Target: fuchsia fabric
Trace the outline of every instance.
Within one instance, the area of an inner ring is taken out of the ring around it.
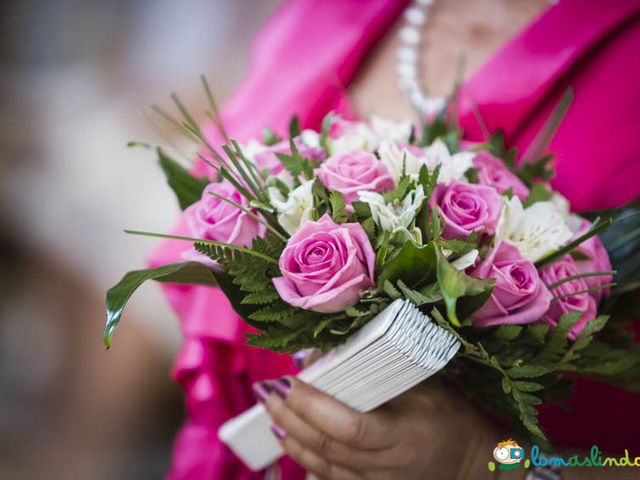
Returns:
[[[471,106],[475,104],[490,129],[503,128],[508,144],[526,147],[567,86],[573,86],[576,99],[550,148],[557,153],[555,187],[569,197],[575,210],[608,207],[636,199],[640,191],[640,56],[640,0],[562,0],[511,41],[465,84],[460,100],[460,120],[468,139],[477,140],[482,136]],[[351,115],[346,89],[366,55],[406,6],[407,0],[294,0],[279,8],[256,38],[249,75],[222,110],[225,127],[240,142],[259,135],[264,124],[283,134],[291,114],[298,114],[304,127],[317,129],[322,118],[330,109]],[[166,285],[167,298],[180,317],[185,340],[172,374],[185,390],[188,420],[176,439],[172,468],[167,477],[172,480],[231,479],[252,480],[264,476],[250,472],[216,439],[217,428],[227,419],[252,406],[251,382],[293,372],[289,357],[243,346],[245,333],[251,331],[233,311],[220,291],[203,287]],[[605,449],[640,448],[640,417],[634,413],[640,397],[582,380],[577,386],[570,414],[545,406],[541,420],[553,439],[565,445],[588,448],[593,442]],[[189,246],[177,241],[166,241],[153,253],[152,266],[179,261],[179,254]],[[301,470],[286,459],[281,462],[284,480],[303,478]],[[207,131],[212,142],[220,142],[212,127]],[[184,233],[183,222],[175,230]]]

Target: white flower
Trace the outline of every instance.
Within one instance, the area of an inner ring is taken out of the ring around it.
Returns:
[[[349,151],[358,150],[372,151],[377,148],[378,142],[375,134],[367,124],[363,122],[353,122],[349,127],[345,133],[334,139],[328,139],[329,152],[334,155]]]
[[[549,201],[555,205],[558,210],[562,215],[571,231],[575,233],[579,231],[582,224],[582,219],[581,217],[570,212],[570,204],[567,198],[557,192],[553,192]]]
[[[381,142],[378,153],[382,162],[387,168],[396,185],[404,172],[413,179],[417,179],[421,167],[423,163],[423,159],[418,158],[405,148],[401,148],[395,143],[385,140]]]
[[[270,196],[271,204],[279,214],[278,221],[287,233],[292,234],[296,232],[304,222],[310,219],[314,208],[312,191],[314,180],[310,180],[290,192],[288,198],[285,198],[277,188],[270,187],[268,191]]]
[[[320,136],[315,130],[306,129],[301,131],[300,135],[300,139],[303,144],[308,147],[315,148],[320,148]]]
[[[386,140],[381,142],[378,152],[382,161],[385,165],[397,184],[404,171],[413,180],[417,180],[421,166],[425,164],[429,171],[433,171],[440,164],[440,172],[438,178],[438,183],[447,183],[451,180],[466,180],[464,173],[472,167],[474,152],[460,152],[452,155],[442,140],[438,139],[430,145],[422,149],[423,155],[416,156],[408,149]]]
[[[371,128],[379,143],[385,140],[398,143],[409,143],[412,131],[412,122],[409,120],[397,122],[379,117],[375,115],[371,117],[370,122]]]
[[[399,233],[404,240],[412,239],[421,244],[421,235],[419,230],[413,225],[415,218],[425,199],[424,191],[421,185],[414,190],[408,193],[402,200],[398,200],[388,203],[381,194],[375,192],[363,191],[358,192],[360,201],[367,203],[369,205],[374,222],[384,231],[388,231],[394,234]]]
[[[411,135],[412,127],[411,121],[396,122],[375,116],[372,116],[369,123],[340,120],[345,123],[347,128],[343,134],[336,138],[328,140],[330,153],[333,155],[354,150],[363,150],[371,152],[377,149],[383,141],[402,143],[408,143]]]
[[[451,261],[451,265],[458,270],[462,271],[475,264],[476,261],[479,255],[479,251],[477,249],[473,249],[452,262]]]
[[[502,240],[507,240],[516,245],[520,253],[524,258],[534,262],[538,260],[548,253],[565,245],[571,238],[573,234],[567,223],[565,216],[555,203],[548,201],[536,202],[528,208],[524,209],[518,197],[514,196],[509,200],[505,200],[500,220],[499,220],[494,240],[496,244]]]
[[[452,155],[446,145],[440,139],[436,139],[433,143],[424,149],[425,155],[424,162],[431,172],[439,165],[441,166],[438,178],[438,183],[447,183],[452,180],[466,180],[464,173],[473,165],[472,159],[476,155],[472,152],[459,152]]]
[[[246,143],[241,145],[241,150],[247,159],[253,162],[255,155],[260,153],[268,149],[268,146],[260,142],[255,139],[251,139]]]

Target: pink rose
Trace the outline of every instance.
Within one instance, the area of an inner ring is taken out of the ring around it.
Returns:
[[[356,223],[336,224],[327,214],[317,221],[307,221],[289,240],[279,260],[279,265],[282,277],[274,278],[273,282],[279,294],[284,301],[294,306],[323,313],[339,312],[347,306],[357,303],[362,292],[373,285],[375,254],[367,236],[361,225]]]
[[[285,169],[276,155],[278,153],[291,154],[291,148],[288,140],[284,140],[274,144],[259,152],[253,155],[254,161],[259,170],[267,170],[270,175],[278,175]],[[313,160],[323,160],[326,154],[324,150],[320,147],[312,147],[304,145],[299,138],[295,138],[294,142],[301,156]]]
[[[588,293],[580,293],[588,288],[586,281],[582,277],[566,282],[552,289],[554,297],[548,310],[542,319],[555,327],[562,315],[574,311],[582,312],[581,316],[569,330],[568,337],[573,340],[581,333],[587,323],[596,317],[597,305],[596,300]],[[541,277],[544,283],[548,286],[572,276],[577,275],[581,272],[574,261],[569,255],[541,269]]]
[[[465,238],[473,232],[494,234],[501,213],[502,205],[500,196],[494,188],[483,185],[470,184],[453,180],[447,185],[437,185],[429,201],[431,208],[438,207],[440,215],[446,223],[443,235],[444,239]]]
[[[372,154],[358,150],[354,150],[329,157],[314,173],[328,189],[340,191],[348,204],[358,199],[357,191],[367,191],[380,192],[394,189],[395,185],[385,165]]]
[[[542,282],[533,263],[522,258],[514,245],[507,242],[500,242],[485,260],[469,271],[469,275],[483,279],[492,278],[496,279],[492,294],[483,306],[473,314],[475,326],[488,327],[503,324],[525,324],[539,321],[548,309],[551,301],[552,295]]]
[[[607,252],[598,236],[593,236],[581,244],[577,249],[578,252],[583,254],[590,258],[583,260],[576,260],[575,263],[580,273],[589,273],[607,271],[612,271],[611,263]],[[613,275],[606,275],[602,276],[591,276],[583,278],[588,288],[596,288],[609,283],[613,281]],[[603,295],[608,296],[610,289],[596,289],[590,293],[598,303]],[[591,222],[585,219],[581,219],[580,227],[575,237],[582,235],[591,227]]]
[[[524,201],[529,194],[529,190],[523,182],[513,173],[509,170],[502,160],[495,157],[486,151],[479,151],[473,159],[473,163],[478,173],[478,180],[480,184],[494,187],[499,193],[503,193],[510,189],[520,200]]]
[[[248,200],[238,192],[230,182],[224,181],[209,184],[204,190],[201,199],[187,208],[184,213],[190,235],[200,239],[218,241],[240,246],[250,246],[254,237],[265,235],[265,226],[231,204],[208,193],[213,192],[231,200],[244,207],[248,207]],[[213,266],[217,264],[206,256],[192,249],[184,253],[182,257],[187,260],[198,261]]]

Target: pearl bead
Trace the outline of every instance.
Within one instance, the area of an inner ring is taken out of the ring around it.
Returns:
[[[413,7],[406,10],[405,15],[406,20],[410,23],[414,25],[421,25],[425,22],[426,18],[425,12],[421,9],[417,7]]]
[[[418,89],[417,81],[415,78],[403,77],[399,77],[398,80],[398,84],[401,90],[406,91],[415,90],[413,89]]]
[[[399,60],[408,63],[415,63],[417,60],[417,52],[413,49],[409,47],[402,47],[397,50],[397,56]]]
[[[399,76],[404,77],[414,77],[415,79],[416,73],[416,68],[414,64],[408,63],[400,63],[396,65],[396,70]]]
[[[406,26],[401,29],[400,34],[401,39],[406,43],[410,45],[417,45],[420,41],[421,35],[420,37],[420,32],[416,29],[412,27]]]

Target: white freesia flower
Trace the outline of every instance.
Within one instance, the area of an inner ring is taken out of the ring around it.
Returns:
[[[338,137],[328,141],[331,154],[339,154],[347,151],[358,150],[363,150],[371,152],[377,149],[383,141],[402,143],[408,143],[411,135],[412,127],[411,121],[396,122],[391,120],[384,119],[376,116],[372,116],[369,123],[361,122],[351,122],[346,132]]]
[[[579,231],[582,224],[582,219],[581,217],[570,212],[570,204],[567,198],[561,194],[557,192],[553,192],[549,201],[555,205],[558,210],[562,215],[571,231],[575,233]]]
[[[377,138],[378,142],[387,141],[402,143],[408,143],[412,132],[412,122],[408,120],[397,122],[373,115],[370,120],[371,129]]]
[[[348,131],[336,138],[332,139],[328,139],[330,153],[333,155],[355,150],[359,150],[372,151],[376,149],[379,142],[373,130],[365,122],[358,122],[351,126]]]
[[[523,258],[535,262],[551,251],[562,247],[573,235],[562,212],[555,203],[548,201],[537,202],[525,209],[516,195],[509,200],[505,200],[501,216],[496,230],[495,241],[496,245],[500,240],[507,240],[516,245]]]
[[[360,201],[367,203],[369,205],[374,222],[384,231],[388,231],[394,234],[400,233],[404,240],[412,239],[421,244],[421,233],[414,225],[414,220],[425,199],[424,191],[421,185],[414,190],[408,193],[402,200],[398,200],[388,203],[381,194],[375,192],[363,191],[358,192]]]
[[[438,178],[438,183],[447,183],[452,180],[466,180],[464,173],[473,165],[472,159],[476,155],[472,152],[459,152],[452,155],[447,147],[442,140],[436,139],[433,143],[424,149],[425,155],[424,162],[431,172],[439,165],[441,166]]]
[[[320,148],[320,136],[315,130],[306,129],[301,131],[300,135],[300,139],[303,144],[308,147],[315,148]]]
[[[385,165],[397,184],[403,172],[414,180],[418,178],[420,169],[424,164],[431,172],[440,164],[440,171],[437,183],[447,183],[451,180],[465,180],[465,172],[472,167],[474,152],[460,152],[452,155],[442,140],[438,139],[430,145],[422,149],[424,156],[415,156],[409,149],[400,147],[395,143],[388,141],[382,141],[378,150],[381,160]]]
[[[476,261],[479,255],[479,251],[477,249],[473,249],[452,262],[451,261],[451,265],[458,270],[462,271],[475,264]]]
[[[404,172],[413,179],[417,179],[421,167],[423,163],[423,159],[418,158],[407,149],[399,147],[396,143],[385,140],[381,142],[378,153],[382,162],[387,168],[391,176],[397,184]]]
[[[310,219],[314,208],[312,191],[314,180],[309,180],[292,191],[286,199],[277,188],[272,187],[268,189],[272,206],[278,211],[278,221],[288,234],[292,234],[296,232],[304,222]]]
[[[262,143],[255,139],[251,139],[246,143],[241,145],[241,149],[246,158],[253,162],[255,155],[260,153],[268,149],[268,146]]]

